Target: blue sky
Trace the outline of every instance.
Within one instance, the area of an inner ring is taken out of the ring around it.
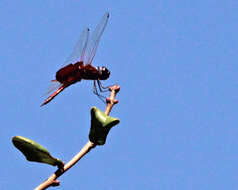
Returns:
[[[54,99],[48,106],[40,107],[44,99],[42,96],[46,90],[50,81],[69,55],[82,30],[87,27],[93,30],[106,10],[110,12],[110,18],[106,29],[101,39],[93,65],[109,67],[111,74],[110,79],[102,83],[106,85],[117,83],[122,87],[118,95],[119,102],[111,112],[111,116],[120,118],[120,124],[112,129],[104,146],[96,147],[74,167],[59,179],[62,185],[54,189],[90,189],[119,190],[123,189],[152,190],[183,190],[238,189],[237,173],[238,147],[237,111],[238,105],[237,55],[238,49],[237,39],[238,27],[237,1],[231,0],[223,1],[215,0],[185,1],[157,0],[132,2],[128,1],[78,1],[74,0],[28,1],[11,1],[1,0],[0,5],[0,60],[1,92],[0,96],[1,108],[1,125],[0,132],[2,153],[0,160],[3,165],[0,180],[0,189],[33,189],[55,171],[54,167],[42,164],[28,162],[11,143],[11,138],[16,135],[24,136],[32,139],[49,149],[53,156],[58,157],[66,162],[78,152],[88,140],[88,135],[90,124],[90,109],[93,105],[103,110],[105,106],[92,92],[92,82],[84,81],[71,86]]]

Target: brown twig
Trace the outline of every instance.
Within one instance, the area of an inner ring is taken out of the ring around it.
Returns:
[[[35,190],[42,190],[46,189],[51,186],[57,186],[61,183],[56,179],[59,177],[74,165],[85,155],[93,148],[97,147],[96,146],[93,142],[89,141],[88,141],[85,146],[81,149],[79,153],[74,156],[67,164],[65,164],[63,168],[60,168],[45,181],[37,187],[36,186]],[[119,101],[115,99],[117,92],[119,92],[121,86],[115,85],[111,87],[110,88],[110,92],[111,90],[110,96],[111,97],[106,99],[107,103],[107,106],[105,112],[106,115],[110,115],[109,114],[113,106]]]
[[[107,105],[105,112],[106,115],[110,115],[109,114],[113,106],[118,103],[118,100],[115,99],[116,95],[119,91],[120,90],[120,86],[116,85],[115,85],[111,87],[109,87],[110,92],[111,90],[110,98],[108,98],[106,99]]]

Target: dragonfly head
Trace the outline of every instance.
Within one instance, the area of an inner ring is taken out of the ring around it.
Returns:
[[[99,67],[98,69],[100,73],[99,78],[101,80],[105,80],[109,78],[110,74],[110,72],[106,67],[102,66],[103,67]]]

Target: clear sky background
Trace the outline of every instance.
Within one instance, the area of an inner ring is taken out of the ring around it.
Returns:
[[[17,134],[34,140],[49,149],[53,156],[58,157],[67,162],[81,149],[88,140],[88,134],[90,126],[90,109],[93,105],[103,110],[105,106],[92,92],[92,82],[84,81],[69,87],[45,107],[39,107],[45,97],[42,97],[50,81],[69,55],[82,30],[87,26],[93,30],[105,12],[110,11],[110,19],[101,40],[93,65],[98,66],[104,65],[111,70],[111,78],[102,84],[107,85],[117,83],[122,87],[118,95],[119,102],[111,112],[112,116],[120,118],[121,123],[111,130],[105,145],[94,149],[75,166],[60,178],[61,185],[54,189],[89,190],[99,189],[108,190],[212,190],[238,190],[238,124],[237,120],[238,102],[237,56],[238,50],[238,2],[234,0],[207,0],[193,1],[183,0],[177,1],[165,0],[117,1],[101,0],[86,1],[66,0],[34,1],[0,0],[0,70],[1,90],[0,97],[1,125],[0,130],[1,146],[1,160],[0,190],[19,189],[33,189],[57,169],[55,167],[26,161],[24,157],[11,143],[11,138]]]

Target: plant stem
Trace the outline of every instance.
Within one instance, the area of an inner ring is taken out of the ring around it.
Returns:
[[[36,186],[35,190],[42,190],[46,189],[51,186],[57,186],[61,183],[56,179],[59,177],[73,166],[85,155],[93,148],[97,147],[96,146],[93,142],[89,141],[88,141],[84,147],[80,150],[80,152],[75,155],[67,164],[65,164],[63,168],[60,168],[54,173],[45,181],[37,187]],[[120,88],[118,85],[115,85],[109,88],[111,92],[110,94],[110,98],[107,98],[107,106],[105,112],[106,115],[110,115],[109,114],[112,108],[118,101],[116,100],[115,99],[117,92],[119,92]]]

